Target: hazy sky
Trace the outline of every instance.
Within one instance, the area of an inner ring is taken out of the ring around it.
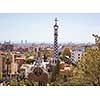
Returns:
[[[0,41],[8,41],[10,40],[16,42],[23,40],[27,40],[29,42],[48,42],[53,43],[53,39],[54,29],[53,30],[54,21],[55,17],[57,17],[59,21],[58,20],[59,30],[58,32],[59,36],[59,43],[64,43],[73,42],[77,43],[75,42],[81,43],[86,42],[84,43],[90,42],[94,43],[94,38],[92,35],[93,33],[100,34],[100,16],[99,12],[97,15],[96,13],[92,14],[85,14],[79,13],[81,14],[73,13],[64,13],[66,14],[60,13],[61,14],[53,13],[55,14],[47,13],[36,13],[28,14],[30,13],[25,14],[11,13],[13,14],[7,13],[4,14],[0,13]]]

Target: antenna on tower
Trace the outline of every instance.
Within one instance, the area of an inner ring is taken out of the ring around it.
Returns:
[[[58,21],[56,16],[55,21],[55,25],[57,25],[57,21]]]

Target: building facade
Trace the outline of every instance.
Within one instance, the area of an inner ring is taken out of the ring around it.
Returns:
[[[71,53],[71,61],[74,63],[81,60],[81,58],[84,52],[85,52],[84,48],[75,48],[77,49],[73,49]]]

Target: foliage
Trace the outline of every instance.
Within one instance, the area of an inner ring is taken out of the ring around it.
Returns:
[[[49,56],[50,58],[52,54],[52,51],[50,50],[45,50],[41,52],[41,54],[44,58],[44,62],[46,62]]]
[[[60,62],[58,61],[56,66],[52,66],[52,73],[51,77],[50,86],[95,86],[93,85],[98,86],[100,86],[100,51],[98,50],[93,49],[89,48],[87,48],[85,54],[80,61],[79,63],[78,61],[76,68],[75,66],[71,66],[71,69],[68,73],[67,72],[65,77],[60,76]],[[36,82],[27,80],[27,79],[18,80],[14,79],[16,80],[12,80],[7,83],[8,84],[12,86],[37,86],[38,84]]]
[[[2,78],[2,72],[0,72],[0,81]]]
[[[87,48],[86,53],[87,54],[83,56],[80,62],[79,62],[77,67],[72,67],[71,74],[71,76],[69,76],[68,80],[61,85],[70,85],[74,86],[72,85],[77,86],[83,86],[98,85],[96,86],[100,85],[100,52],[99,50],[95,50],[93,49]]]
[[[61,84],[59,82],[55,81],[56,82],[52,82],[48,85],[53,86],[61,86]]]
[[[71,56],[70,49],[66,47],[64,47],[61,53],[60,58],[63,60],[65,60],[65,56],[69,56],[70,57]]]
[[[24,56],[27,58],[31,56],[35,56],[36,55],[35,52],[26,52],[25,51]]]
[[[59,79],[60,69],[60,61],[58,59],[56,66],[52,66],[53,68],[52,69],[51,82],[57,81]]]
[[[87,48],[86,54],[87,55],[83,57],[80,63],[80,64],[79,68],[80,66],[83,72],[83,78],[84,80],[83,85],[100,85],[100,51],[98,50],[91,49]]]
[[[29,64],[33,64],[35,60],[33,59],[27,59],[26,58],[25,63]]]
[[[11,80],[5,84],[8,86],[8,85],[13,86],[37,86],[38,84],[36,82],[27,80],[28,79],[18,80],[15,79]]]
[[[100,51],[98,50],[93,49],[89,48],[87,48],[85,54],[87,55],[83,55],[83,56],[80,62],[79,61],[76,67],[75,66],[71,66],[71,70],[67,73],[65,74],[68,76],[64,77],[59,76],[59,80],[55,80],[55,81],[50,83],[50,86],[100,86]],[[56,76],[55,74],[54,78]]]

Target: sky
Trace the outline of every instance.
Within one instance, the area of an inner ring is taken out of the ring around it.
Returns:
[[[29,42],[34,43],[32,42],[39,43],[53,43],[54,37],[54,28],[53,28],[55,16],[56,17],[58,18],[58,23],[59,27],[58,32],[58,42],[61,43],[70,43],[68,42],[77,43],[89,43],[87,42],[93,43],[95,42],[94,38],[92,35],[92,34],[96,34],[100,35],[100,13],[0,13],[0,41],[9,41],[9,40],[13,42],[21,42],[21,40],[25,41],[26,40]]]

